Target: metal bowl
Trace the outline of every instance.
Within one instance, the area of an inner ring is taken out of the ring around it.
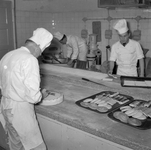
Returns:
[[[57,60],[54,59],[52,61],[53,64],[67,64],[65,63],[65,58],[57,58]],[[57,60],[59,60],[57,61]],[[59,63],[60,62],[60,63]]]

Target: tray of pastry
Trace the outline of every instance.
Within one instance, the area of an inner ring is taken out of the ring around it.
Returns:
[[[114,110],[123,105],[131,102],[132,100],[133,102],[133,97],[126,95],[118,93],[120,92],[107,91],[103,91],[101,92],[96,94],[89,97],[83,99],[76,102],[77,105],[84,108],[100,113],[109,113],[109,112]]]
[[[108,114],[108,117],[116,121],[133,127],[143,130],[150,129],[151,127],[151,100],[148,101],[136,99],[135,100],[128,104],[124,105],[113,111]]]
[[[146,88],[151,88],[151,78],[147,77],[148,78],[144,77],[137,77],[125,76],[121,76],[120,78],[121,82],[121,86],[126,87],[131,87]]]

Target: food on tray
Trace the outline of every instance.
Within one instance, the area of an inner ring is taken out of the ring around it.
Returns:
[[[129,105],[133,107],[139,106],[137,105],[140,104],[141,101],[138,101],[136,100],[130,104]]]
[[[117,111],[113,113],[113,115],[117,120],[119,117],[119,113],[120,115],[121,111]]]
[[[124,123],[126,123],[130,125],[138,127],[142,126],[143,123],[147,121],[147,118],[148,120],[150,116],[151,118],[151,99],[150,101],[136,100],[131,103],[127,105],[123,106],[121,106],[118,110],[114,111],[112,115],[113,115],[114,118]]]
[[[142,124],[142,123],[139,119],[133,118],[129,118],[128,121],[129,124],[135,126],[141,126]]]
[[[88,98],[83,101],[85,102],[90,102],[94,99],[90,98]]]
[[[107,112],[109,110],[105,107],[101,106],[96,109],[100,112]]]
[[[88,107],[89,103],[82,101],[84,102],[79,103],[82,105],[80,106],[87,107]]]
[[[97,109],[98,105],[95,103],[89,103],[88,107],[94,110]]]
[[[151,101],[146,101],[148,102],[144,103],[144,107],[150,107],[151,105]]]
[[[132,108],[140,112],[147,117],[151,117],[151,100],[147,101],[139,100],[137,100],[131,104],[130,105]]]
[[[106,112],[112,109],[115,104],[118,104],[118,106],[125,103],[129,101],[128,96],[123,95],[117,92],[103,91],[105,92],[101,92],[100,94],[97,94],[94,96],[87,98],[80,102],[80,105],[84,107],[89,108],[93,110],[98,110],[100,112]]]
[[[118,112],[114,112],[114,114],[113,114],[115,118],[121,121],[122,122],[127,123],[129,118],[126,114],[120,111],[116,111]]]

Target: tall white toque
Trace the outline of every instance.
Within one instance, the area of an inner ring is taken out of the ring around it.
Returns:
[[[127,22],[125,19],[121,19],[121,20],[116,21],[113,26],[114,29],[118,31],[119,34],[123,34],[127,32],[128,31]]]
[[[38,45],[39,45],[42,51],[51,44],[51,42],[53,38],[53,36],[50,32],[43,28],[37,28],[37,29],[33,31],[33,36],[30,38],[29,39],[36,43]]]

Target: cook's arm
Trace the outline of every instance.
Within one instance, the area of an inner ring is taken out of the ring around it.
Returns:
[[[27,61],[25,67],[24,65],[25,80],[24,78],[25,92],[25,100],[31,103],[36,103],[40,101],[42,97],[40,90],[40,79],[39,66],[38,62],[36,58],[29,58]]]
[[[73,60],[77,59],[79,52],[78,44],[77,40],[73,37],[71,39],[71,43],[73,52],[71,58]]]
[[[108,74],[112,74],[113,72],[114,65],[114,61],[110,61],[109,64],[109,69]]]
[[[140,69],[139,77],[144,77],[144,59],[142,58],[143,59],[139,59],[139,63]]]

